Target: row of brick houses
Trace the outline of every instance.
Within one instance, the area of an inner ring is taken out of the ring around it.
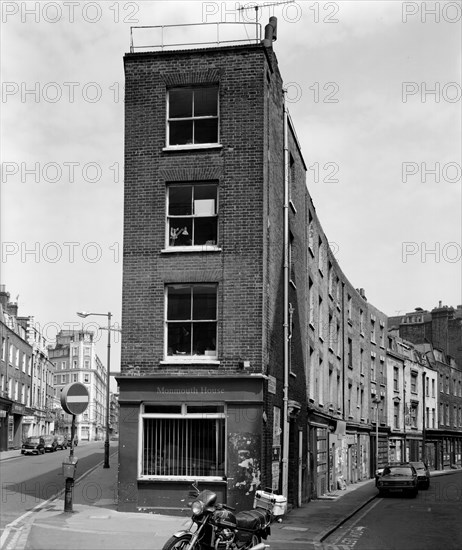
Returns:
[[[10,295],[6,290],[3,284],[0,289],[0,321],[1,343],[0,370],[0,451],[20,447],[24,438],[30,435],[49,434],[54,422],[53,407],[53,378],[54,368],[48,357],[46,340],[36,327],[32,317],[18,317],[18,303],[10,301]]]
[[[219,494],[219,499],[240,509],[251,507],[256,487],[271,487],[296,505],[320,495],[344,481],[350,483],[371,477],[376,467],[388,461],[427,458],[435,468],[460,464],[462,395],[453,393],[454,406],[446,418],[446,390],[441,387],[440,369],[450,369],[458,389],[462,373],[449,351],[428,342],[409,342],[366,297],[364,289],[357,289],[341,270],[322,227],[305,181],[306,165],[292,120],[285,105],[283,84],[273,46],[277,22],[272,18],[263,39],[213,47],[132,49],[125,57],[125,181],[122,356],[120,377],[119,510],[181,510],[193,480]]]
[[[77,417],[76,434],[79,440],[92,440],[103,439],[106,428],[106,395],[107,371],[95,351],[94,333],[90,331],[62,330],[57,335],[55,344],[51,346],[40,330],[40,326],[32,316],[18,316],[18,303],[10,301],[10,295],[3,284],[0,289],[0,332],[1,344],[0,367],[0,451],[20,447],[24,439],[29,436],[59,433],[70,435],[71,417],[62,410],[60,402],[60,393],[63,387],[71,383],[80,382],[88,388],[90,399],[90,405],[85,413]],[[111,413],[110,432],[118,433],[118,412],[115,403],[110,404]]]

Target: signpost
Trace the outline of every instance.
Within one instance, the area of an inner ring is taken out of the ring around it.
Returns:
[[[89,402],[89,394],[87,388],[84,384],[76,382],[67,385],[62,389],[61,396],[61,405],[64,411],[72,415],[70,451],[68,461],[63,461],[63,475],[65,478],[65,497],[64,501],[65,505],[64,512],[72,512],[72,490],[74,483],[78,459],[74,457],[75,418],[77,414],[81,414],[87,409]]]

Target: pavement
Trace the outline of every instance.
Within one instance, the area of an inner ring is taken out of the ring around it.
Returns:
[[[60,494],[49,500],[41,503],[7,526],[2,536],[2,550],[124,550],[130,549],[145,550],[161,550],[167,539],[175,532],[189,527],[191,521],[186,517],[152,514],[117,512],[117,488],[118,458],[116,445],[111,444],[110,468],[103,469],[103,461],[76,480],[73,492],[73,512],[64,512],[64,495]],[[279,522],[272,523],[269,542],[271,550],[289,550],[330,548],[321,542],[377,496],[374,479],[348,485],[346,489],[335,491],[292,510]],[[0,461],[16,457],[19,451],[0,452]],[[431,476],[453,473],[458,470],[432,471]],[[78,448],[74,451],[78,457]]]

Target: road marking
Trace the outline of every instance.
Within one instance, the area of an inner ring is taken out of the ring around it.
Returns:
[[[360,527],[356,528],[356,525],[376,506],[381,503],[383,499],[379,498],[366,510],[358,517],[348,529],[346,533],[344,533],[336,538],[333,542],[333,544],[338,544],[343,538],[348,539],[347,534],[351,532],[355,528],[360,531],[360,537],[363,533],[364,527]],[[357,541],[355,538],[353,546]]]
[[[5,526],[4,530],[0,538],[0,549],[9,550],[17,550],[17,546],[11,546],[11,542],[16,542],[20,535],[24,525],[20,526],[20,523],[25,521],[30,516],[48,505],[53,501],[59,499],[65,492],[65,488],[64,488],[48,499],[35,506],[35,507]],[[73,482],[77,484],[85,477],[91,473],[102,464],[103,464],[104,460],[98,463],[92,468],[83,474]],[[6,547],[6,543],[12,531],[17,531],[13,536],[13,541],[10,541]]]

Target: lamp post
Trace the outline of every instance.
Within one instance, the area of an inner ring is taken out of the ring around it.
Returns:
[[[379,423],[379,405],[381,401],[381,399],[377,397],[372,401],[376,404],[376,447],[375,451],[376,461],[376,471],[379,467],[379,433],[378,429]]]
[[[85,318],[89,316],[104,316],[108,318],[108,324],[107,361],[107,376],[106,399],[106,432],[104,450],[104,463],[103,468],[110,468],[109,461],[109,437],[110,425],[109,421],[110,409],[110,359],[111,337],[110,338],[111,330],[111,319],[112,315],[111,312],[105,313],[97,313],[77,312],[77,315],[82,318]]]

